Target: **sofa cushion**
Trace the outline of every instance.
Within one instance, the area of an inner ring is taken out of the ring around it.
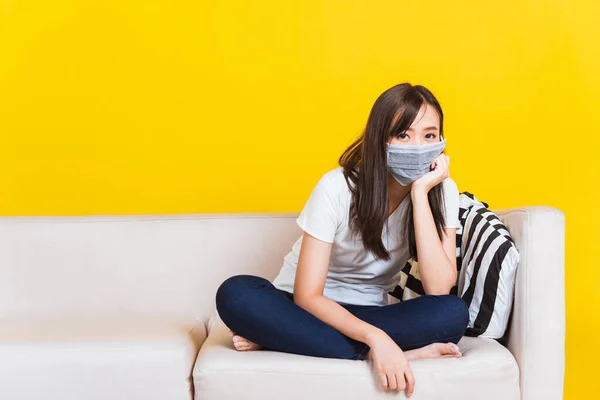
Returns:
[[[204,323],[196,321],[164,320],[124,317],[84,318],[73,317],[62,319],[0,319],[0,399],[58,399],[62,400],[123,399],[151,399],[188,400],[192,398],[190,375],[199,348],[206,337]]]
[[[461,297],[468,306],[470,317],[465,336],[478,336],[496,339],[502,338],[507,328],[513,301],[516,273],[520,257],[519,252],[511,237],[510,233],[496,214],[488,209],[488,204],[477,200],[475,196],[468,192],[462,192],[459,197],[460,206],[459,211],[460,226],[456,231],[456,246],[457,282],[450,292]],[[398,284],[388,299],[391,304],[399,300],[407,300],[425,294],[419,271],[419,263],[411,258],[397,275]]]
[[[368,361],[330,359],[296,355],[272,351],[237,352],[233,347],[228,329],[217,316],[213,315],[209,323],[209,335],[198,356],[193,372],[196,400],[271,399],[302,400],[334,399],[357,400],[390,398],[390,392],[384,392]],[[458,343],[464,356],[459,359],[444,358],[412,361],[411,365],[416,380],[415,391],[412,399],[457,399],[516,400],[520,398],[518,366],[511,353],[494,339],[465,337]]]

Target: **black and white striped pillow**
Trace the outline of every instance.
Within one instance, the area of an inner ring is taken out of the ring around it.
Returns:
[[[460,204],[459,215],[461,226],[456,232],[458,281],[450,293],[460,296],[469,306],[470,320],[465,336],[479,336],[498,339],[502,337],[506,330],[513,300],[516,271],[519,261],[519,253],[506,228],[496,215],[489,210],[487,204],[479,201],[469,192],[460,193]],[[398,300],[407,300],[424,294],[418,268],[418,262],[410,259],[396,277],[400,281],[395,289],[389,294]]]

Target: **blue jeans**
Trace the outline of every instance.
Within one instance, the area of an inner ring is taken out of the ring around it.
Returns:
[[[266,349],[296,354],[319,357],[360,360],[364,360],[370,349],[368,345],[348,337],[294,303],[293,294],[278,289],[269,281],[261,277],[249,275],[238,275],[229,278],[222,283],[216,294],[216,306],[220,317],[231,330]],[[465,332],[469,317],[467,305],[460,297],[449,295],[426,295],[394,304],[383,306],[367,306],[338,303],[356,317],[383,330],[395,341],[402,350],[414,349],[436,342],[458,342]]]

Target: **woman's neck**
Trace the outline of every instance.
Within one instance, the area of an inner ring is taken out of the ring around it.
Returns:
[[[388,209],[387,216],[394,212],[407,195],[409,195],[411,190],[411,185],[405,186],[400,185],[392,175],[388,171]]]

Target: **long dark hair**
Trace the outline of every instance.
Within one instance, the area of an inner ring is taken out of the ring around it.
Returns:
[[[346,149],[339,159],[339,163],[343,168],[344,176],[352,194],[349,218],[351,231],[362,238],[364,248],[372,253],[376,259],[389,260],[391,256],[381,240],[382,232],[387,218],[388,198],[388,172],[386,154],[386,146],[391,136],[396,136],[404,132],[411,126],[423,104],[433,106],[439,114],[440,126],[440,139],[443,134],[443,114],[440,104],[432,93],[425,86],[403,83],[388,89],[379,96],[372,107],[364,132],[355,142]],[[428,199],[438,235],[441,239],[445,226],[445,217],[443,185],[439,184],[429,191]],[[414,226],[412,201],[409,195],[405,218],[404,238],[408,238],[409,254],[416,260],[417,254]]]

